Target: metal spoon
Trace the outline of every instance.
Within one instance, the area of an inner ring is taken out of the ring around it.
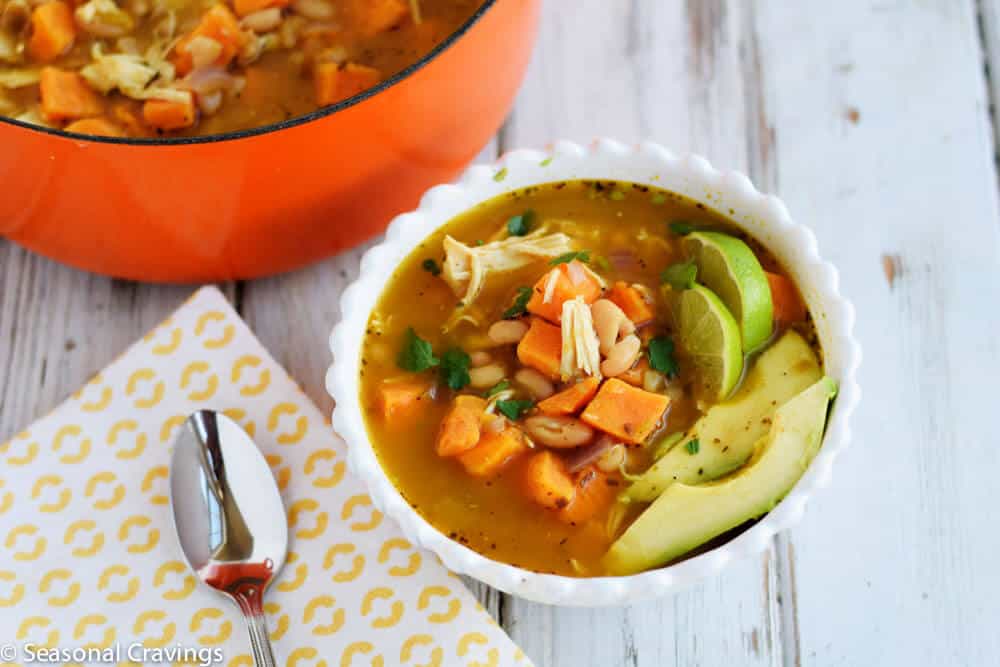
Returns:
[[[275,661],[268,636],[262,602],[265,589],[284,564],[288,546],[286,515],[277,486],[267,463],[251,438],[237,423],[220,413],[204,410],[192,414],[184,424],[175,442],[170,473],[170,495],[176,532],[187,562],[204,583],[232,598],[244,614],[249,632],[253,656],[257,667],[275,667]]]

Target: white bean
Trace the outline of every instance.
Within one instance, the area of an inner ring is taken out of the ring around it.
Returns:
[[[244,17],[241,22],[243,26],[257,33],[266,33],[274,30],[281,24],[282,18],[281,10],[277,7],[273,7],[248,14]]]
[[[486,389],[492,387],[501,381],[505,375],[505,369],[499,364],[492,364],[475,368],[469,370],[470,384],[473,388],[482,389]]]
[[[292,4],[292,9],[298,14],[308,19],[315,20],[323,20],[330,19],[334,14],[334,7],[329,3],[323,0],[295,0]]]
[[[497,345],[511,344],[519,342],[528,331],[528,325],[522,321],[514,320],[502,320],[491,325],[488,331],[488,336],[493,343]]]
[[[528,368],[523,368],[515,373],[514,380],[524,387],[532,396],[536,400],[540,400],[550,397],[554,392],[554,388],[552,382],[540,372],[536,370]]]
[[[595,331],[598,337],[601,354],[607,355],[618,340],[618,336],[630,334],[634,331],[634,326],[619,306],[607,299],[600,299],[591,304],[591,310]]]
[[[586,444],[592,440],[595,432],[588,425],[577,419],[570,417],[548,416],[531,416],[524,421],[524,427],[529,436],[541,444],[555,448],[575,448]]]
[[[470,365],[474,368],[478,368],[486,365],[492,362],[492,356],[490,353],[483,351],[475,351],[470,354]]]
[[[641,342],[638,337],[633,334],[629,334],[611,348],[605,360],[601,365],[601,373],[609,377],[615,377],[627,371],[634,364],[638,357],[641,349]]]

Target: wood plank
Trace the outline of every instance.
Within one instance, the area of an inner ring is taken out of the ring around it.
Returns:
[[[857,333],[865,348],[861,376],[865,397],[853,423],[854,448],[836,465],[832,487],[814,498],[804,520],[783,544],[796,579],[799,656],[803,664],[983,665],[996,663],[1000,640],[994,629],[1000,596],[1000,579],[995,575],[1000,513],[994,495],[998,453],[992,385],[1000,374],[1000,352],[995,333],[1000,325],[1000,233],[993,148],[975,3],[941,0],[917,3],[889,3],[873,0],[837,4],[760,2],[757,19],[769,122],[774,128],[776,182],[793,215],[815,228],[823,254],[840,266],[843,289],[858,307]],[[1000,72],[994,35],[990,72]],[[988,2],[991,30],[995,30],[996,2]]]
[[[618,3],[584,0],[569,13],[558,3],[545,3],[540,45],[501,148],[541,145],[561,137],[584,142],[599,134],[630,142],[652,138],[678,151],[699,151],[720,166],[764,173],[769,163],[766,136],[760,134],[759,66],[755,59],[750,5],[710,0],[695,2],[652,0]],[[616,609],[559,609],[510,598],[503,623],[536,664],[556,667],[584,665],[767,665],[781,663],[779,588],[779,567],[773,551],[732,566],[719,577],[662,600]]]
[[[0,443],[57,405],[182,303],[195,288],[141,285],[84,273],[30,253],[8,241],[0,239],[0,349]]]

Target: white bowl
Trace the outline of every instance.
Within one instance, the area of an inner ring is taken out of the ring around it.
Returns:
[[[819,257],[815,238],[809,229],[793,222],[784,204],[776,197],[759,193],[743,173],[718,171],[699,155],[678,156],[652,142],[633,147],[601,139],[589,148],[561,141],[548,151],[518,150],[506,154],[493,166],[473,166],[454,184],[434,187],[424,195],[417,210],[400,215],[390,224],[384,241],[363,255],[359,279],[342,293],[342,320],[333,330],[329,344],[335,361],[328,371],[326,385],[337,404],[332,419],[335,430],[347,441],[350,468],[365,481],[375,504],[398,522],[407,538],[437,554],[448,568],[473,577],[503,591],[535,601],[559,605],[592,606],[628,603],[665,594],[720,571],[729,561],[763,551],[773,536],[799,520],[812,493],[829,482],[833,463],[850,439],[848,421],[861,395],[855,379],[862,352],[853,336],[854,308],[839,292],[837,270]],[[397,264],[431,233],[457,215],[482,202],[526,186],[573,179],[599,179],[641,183],[677,192],[721,212],[765,244],[796,280],[813,314],[823,350],[826,373],[839,381],[840,390],[832,411],[823,446],[797,485],[778,506],[739,536],[709,551],[673,565],[630,576],[578,578],[541,574],[492,560],[452,540],[435,528],[407,503],[382,470],[367,434],[359,399],[359,371],[361,345],[369,316]]]

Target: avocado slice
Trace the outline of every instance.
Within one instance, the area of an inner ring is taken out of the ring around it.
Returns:
[[[837,392],[837,383],[829,377],[824,377],[776,410],[771,430],[756,444],[753,456],[747,465],[726,478],[696,486],[680,483],[673,484],[655,500],[611,547],[603,562],[612,575],[631,574],[662,565],[685,554],[715,537],[771,510],[795,486],[820,447],[829,404]]]
[[[754,443],[767,433],[776,408],[818,380],[822,374],[816,355],[807,342],[796,332],[789,330],[759,356],[733,397],[712,407],[689,429],[688,434],[656,462],[620,495],[622,502],[651,502],[674,482],[701,483],[716,479],[744,464],[753,452]],[[690,454],[687,444],[696,438],[699,442],[696,453]]]

